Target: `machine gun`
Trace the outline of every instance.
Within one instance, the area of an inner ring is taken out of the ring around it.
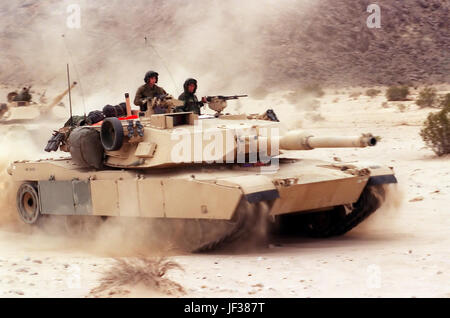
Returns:
[[[206,99],[208,103],[214,100],[221,100],[225,101],[230,100],[235,100],[244,97],[248,97],[248,95],[240,95],[226,96],[219,95],[215,96],[207,96]]]
[[[54,132],[51,138],[48,142],[47,146],[45,147],[45,151],[48,152],[57,151],[60,145],[66,138],[66,134],[60,131],[54,131]]]
[[[220,116],[222,111],[227,107],[227,101],[230,100],[234,100],[238,99],[242,97],[248,97],[248,95],[241,95],[225,96],[219,95],[217,96],[208,96],[207,95],[206,100],[208,103],[209,108],[217,112],[216,113],[215,115],[216,117]]]
[[[141,112],[145,112],[149,115],[154,114],[158,114],[171,113],[177,107],[182,106],[183,102],[173,98],[170,94],[159,95],[154,97],[150,97],[143,99],[144,104],[141,108]]]

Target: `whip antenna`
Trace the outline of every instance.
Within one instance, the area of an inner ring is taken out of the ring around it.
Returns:
[[[168,72],[169,76],[171,79],[175,89],[175,92],[177,92],[177,86],[173,76],[164,60],[161,55],[160,55],[156,49],[148,40],[147,36],[144,37],[145,42],[146,46],[148,43],[158,57],[162,63],[167,72]]]
[[[69,64],[67,62],[67,69],[68,87],[69,98],[70,112],[70,124],[72,128],[74,125],[72,113],[72,106],[71,93],[70,76],[69,68]]]
[[[78,81],[81,93],[84,111],[84,118],[86,121],[86,106],[83,89],[82,90],[81,78],[80,73],[79,75],[78,69],[70,51],[67,44],[65,34],[62,34],[62,36],[65,48],[71,62],[75,69],[76,74],[78,78]]]

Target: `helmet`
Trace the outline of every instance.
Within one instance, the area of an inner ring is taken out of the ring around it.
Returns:
[[[188,90],[188,86],[191,84],[194,84],[195,86],[195,88],[193,92],[195,95],[195,93],[197,89],[197,80],[192,78],[188,78],[185,82],[183,86],[184,86],[184,90],[187,94]]]
[[[145,78],[144,79],[145,83],[148,83],[148,80],[153,77],[156,77],[156,83],[158,82],[158,78],[159,74],[156,72],[151,70],[149,71],[145,74]]]

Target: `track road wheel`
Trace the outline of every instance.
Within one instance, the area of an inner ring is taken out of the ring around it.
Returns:
[[[28,224],[35,224],[41,215],[39,198],[37,188],[35,183],[24,183],[18,189],[16,201],[19,215],[22,221]]]

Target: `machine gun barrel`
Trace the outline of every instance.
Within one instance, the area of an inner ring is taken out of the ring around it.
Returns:
[[[291,150],[309,150],[317,148],[340,148],[349,147],[360,148],[374,146],[377,144],[377,139],[371,134],[364,134],[360,136],[348,137],[331,136],[329,137],[316,137],[306,132],[298,131],[292,131],[279,138],[279,143],[280,149]]]
[[[62,132],[55,131],[51,138],[48,142],[46,148],[45,146],[45,151],[48,152],[57,151],[60,145],[64,139],[65,138],[65,134],[61,133]]]
[[[206,98],[207,102],[210,102],[215,99],[224,100],[231,100],[238,99],[244,97],[248,97],[248,95],[238,95],[226,96],[219,95],[215,96],[207,96]]]

